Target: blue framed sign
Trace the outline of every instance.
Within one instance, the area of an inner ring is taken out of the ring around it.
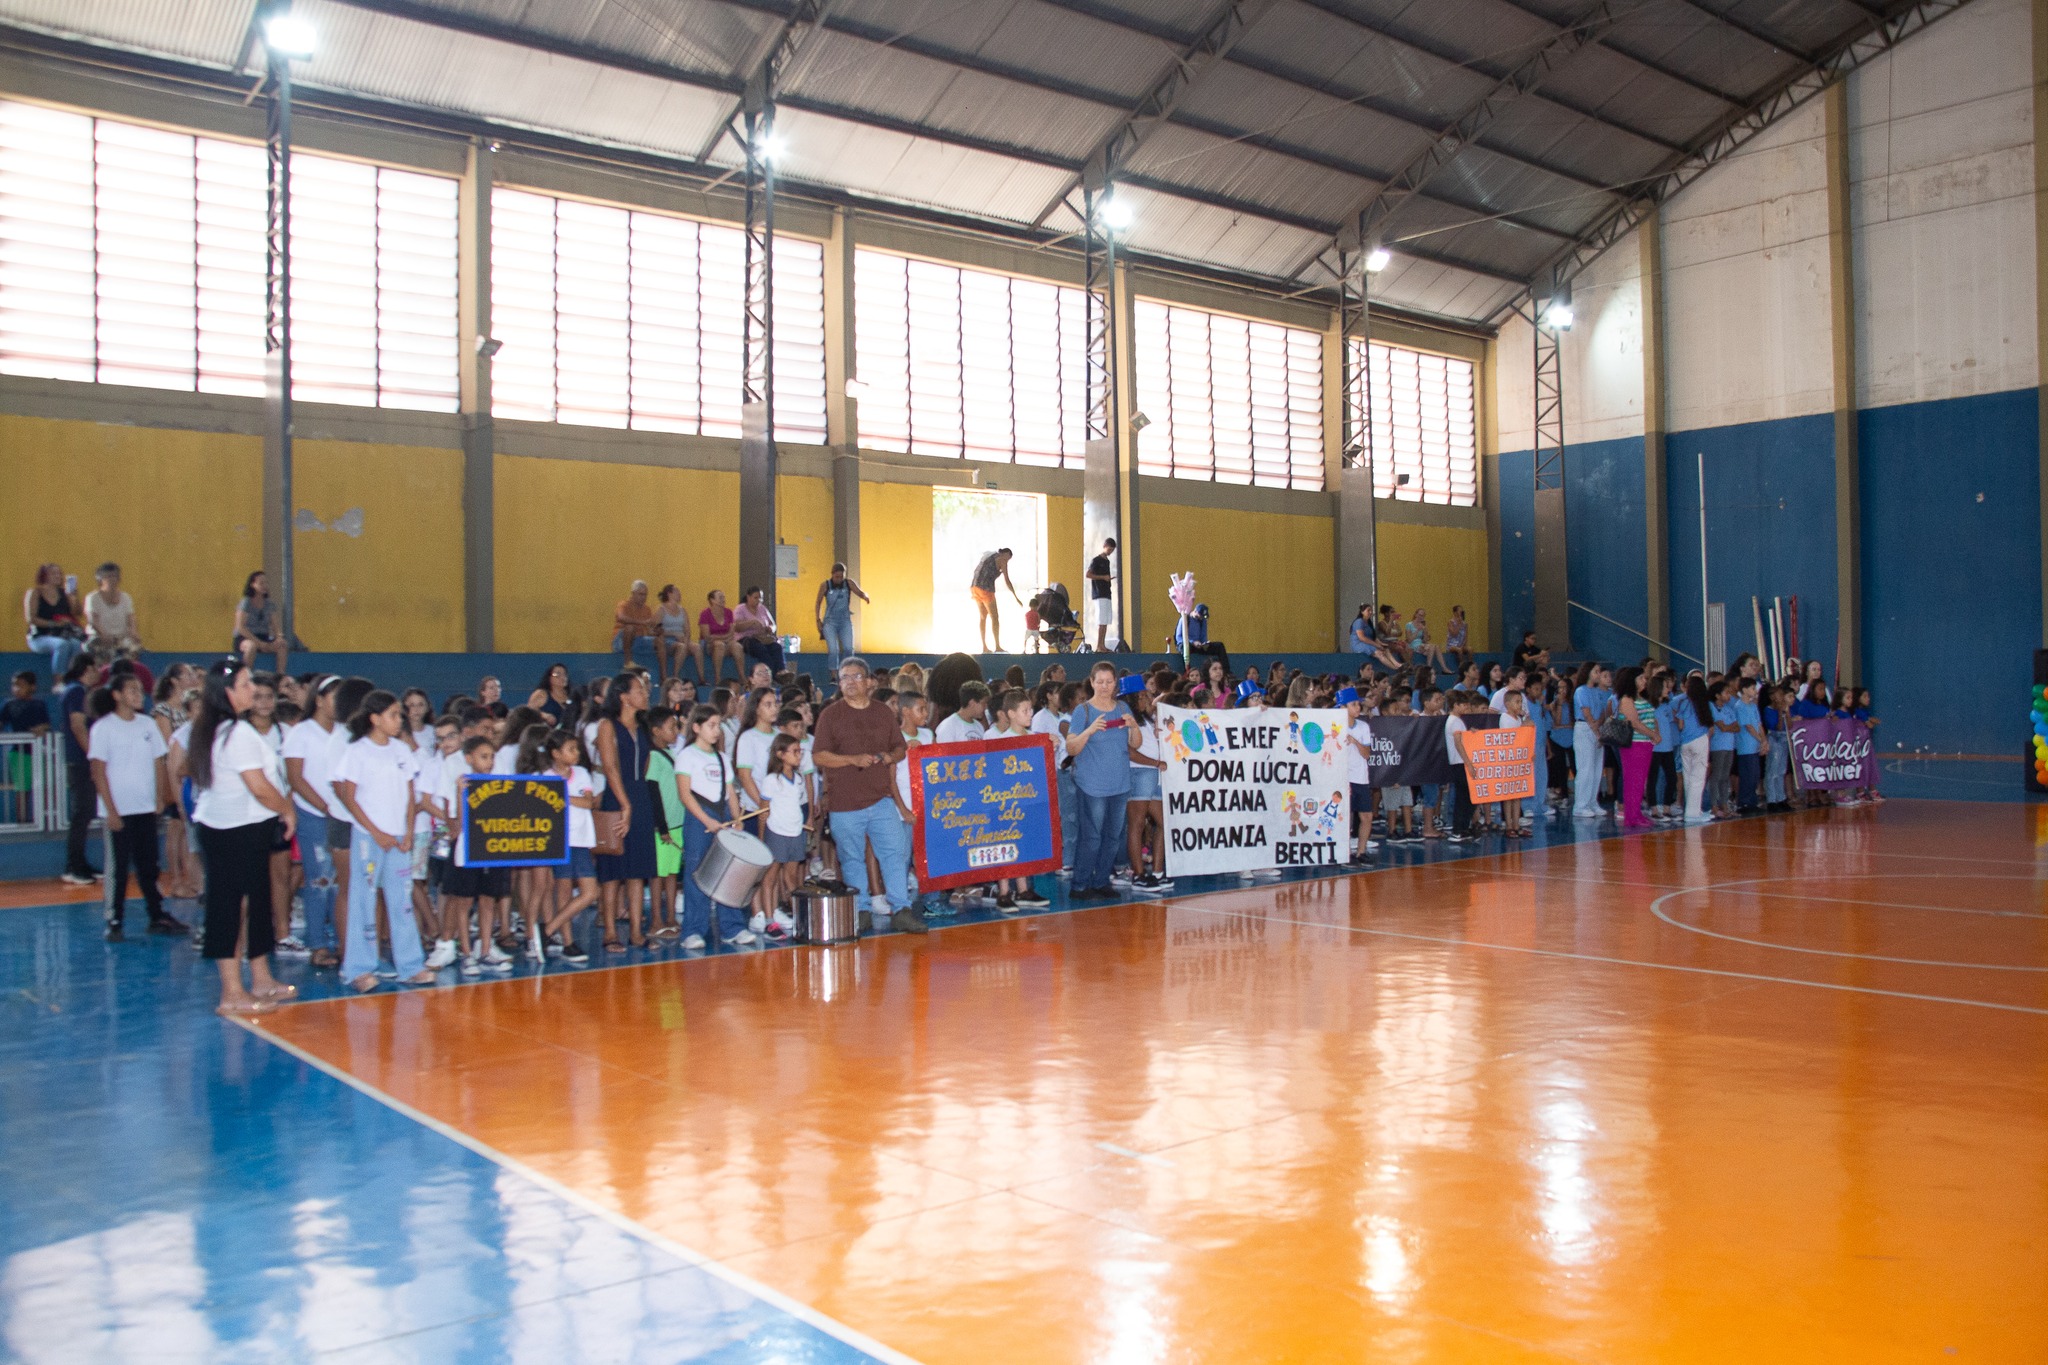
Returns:
[[[910,754],[914,860],[920,888],[941,889],[1056,871],[1062,859],[1061,830],[1052,739],[1040,734],[918,746]]]

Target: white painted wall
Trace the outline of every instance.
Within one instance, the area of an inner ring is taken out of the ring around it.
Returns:
[[[1676,196],[1667,207],[1664,238],[1667,404],[1669,428],[1676,431],[1798,416],[1833,410],[1832,350],[1829,329],[1825,125],[1823,105],[1816,98]]]
[[[1565,397],[1566,442],[1572,444],[1642,436],[1644,425],[1643,322],[1639,229],[1605,253],[1573,284],[1574,327],[1563,336],[1561,359]]]
[[[1871,407],[2031,387],[2037,383],[2030,6],[2027,0],[1978,0],[1852,76],[1849,91],[1853,248],[1857,302],[1858,406]]]

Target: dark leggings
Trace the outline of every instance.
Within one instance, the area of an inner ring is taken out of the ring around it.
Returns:
[[[1652,806],[1677,806],[1680,802],[1677,761],[1675,751],[1662,751],[1652,753],[1648,789],[1648,803]]]
[[[222,829],[200,824],[198,830],[206,876],[203,958],[233,959],[244,928],[243,901],[247,901],[245,957],[253,961],[270,955],[274,945],[269,857],[280,832],[278,819],[271,818],[256,823]],[[394,917],[406,908],[391,907]]]
[[[122,816],[122,829],[106,832],[111,848],[105,900],[109,920],[120,921],[125,913],[129,874],[132,867],[136,883],[143,897],[149,918],[155,920],[163,916],[162,896],[159,889],[158,818],[154,813]]]

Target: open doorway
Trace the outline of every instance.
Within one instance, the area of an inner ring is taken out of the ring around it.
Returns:
[[[978,650],[977,613],[969,592],[973,571],[984,554],[1006,546],[1014,552],[1008,571],[1019,596],[1027,602],[1045,584],[1045,503],[1042,495],[948,487],[933,488],[933,589],[931,649],[937,652]],[[996,589],[1003,650],[1022,653],[1025,640],[1023,613],[999,582]]]

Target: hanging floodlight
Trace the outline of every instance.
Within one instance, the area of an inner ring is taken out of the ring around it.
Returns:
[[[317,37],[313,26],[304,19],[288,12],[271,17],[264,26],[264,42],[269,51],[279,56],[297,59],[310,58],[314,53]]]
[[[1121,230],[1128,227],[1133,220],[1133,210],[1119,196],[1105,195],[1097,205],[1097,217],[1103,226],[1113,231]]]
[[[788,152],[788,142],[782,135],[770,128],[764,128],[756,137],[754,147],[757,158],[765,163],[779,161]]]
[[[1545,324],[1556,331],[1570,330],[1574,321],[1574,312],[1569,302],[1564,300],[1553,300],[1548,306],[1544,315]]]
[[[1391,252],[1384,247],[1372,249],[1367,255],[1364,268],[1370,273],[1379,273],[1386,269],[1391,261]]]

